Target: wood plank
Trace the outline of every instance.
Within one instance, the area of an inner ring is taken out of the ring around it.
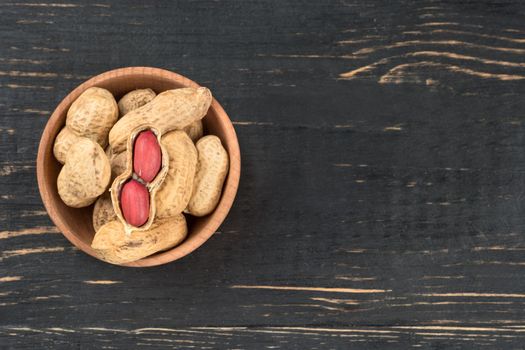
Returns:
[[[273,348],[294,349],[521,348],[525,338],[524,226],[523,205],[525,157],[523,150],[525,94],[525,4],[521,1],[374,1],[304,2],[293,0],[280,2],[198,1],[179,2],[101,1],[96,2],[74,1],[16,1],[0,3],[0,259],[0,345],[9,349],[92,347],[109,348]],[[35,158],[41,133],[54,107],[69,91],[89,77],[112,68],[136,65],[151,65],[179,72],[210,88],[232,118],[240,141],[243,170],[238,195],[231,212],[217,234],[194,254],[172,264],[148,269],[125,269],[99,262],[74,248],[56,230],[44,211],[36,185]]]

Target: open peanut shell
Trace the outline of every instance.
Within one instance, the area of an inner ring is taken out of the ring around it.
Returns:
[[[161,142],[161,134],[159,130],[149,125],[141,125],[132,131],[127,141],[126,152],[126,170],[116,178],[113,182],[110,190],[113,207],[118,219],[121,221],[125,229],[127,235],[134,231],[144,231],[149,229],[154,221],[156,212],[155,201],[155,196],[157,191],[160,187],[164,180],[168,171],[169,161],[169,155],[165,148]],[[139,133],[146,130],[151,130],[155,135],[161,151],[162,159],[161,167],[155,178],[151,182],[147,183],[134,176],[133,169],[133,154],[135,140]],[[142,182],[146,187],[150,196],[150,207],[148,219],[146,223],[139,227],[133,226],[126,221],[123,215],[120,203],[120,193],[123,185],[132,178]]]

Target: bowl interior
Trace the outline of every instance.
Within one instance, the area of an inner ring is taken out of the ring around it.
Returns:
[[[89,254],[96,257],[96,253],[91,249],[90,245],[95,233],[92,224],[93,205],[80,209],[70,208],[63,203],[58,194],[56,180],[62,166],[55,158],[52,151],[55,138],[65,123],[67,112],[72,102],[86,89],[92,86],[102,87],[111,91],[117,100],[129,91],[140,88],[151,88],[157,93],[170,89],[193,86],[199,86],[190,80],[174,73],[158,69],[131,67],[108,72],[91,79],[81,85],[70,93],[60,104],[51,117],[42,136],[37,163],[38,180],[42,198],[51,218],[68,239],[79,248]],[[238,175],[240,165],[238,143],[233,127],[228,117],[220,105],[214,100],[207,114],[203,120],[205,134],[213,134],[219,137],[230,155],[230,171],[225,183],[221,200],[213,213],[203,218],[188,217],[189,234],[186,240],[180,245],[170,250],[158,253],[126,265],[131,266],[149,266],[161,264],[178,259],[194,250],[210,237],[215,231],[223,220],[232,204],[237,189]]]

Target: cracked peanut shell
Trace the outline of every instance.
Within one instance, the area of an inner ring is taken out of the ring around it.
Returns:
[[[148,125],[144,125],[132,130],[128,138],[125,154],[126,158],[126,169],[123,173],[116,177],[111,186],[111,197],[115,213],[127,232],[147,230],[154,222],[156,214],[156,208],[155,201],[156,195],[165,178],[168,171],[169,163],[169,156],[166,149],[161,142],[161,134],[159,130]],[[153,181],[144,184],[149,193],[149,213],[147,222],[139,227],[131,225],[127,222],[123,215],[120,200],[120,193],[125,183],[134,178],[133,165],[133,150],[136,137],[144,130],[150,130],[156,135],[159,146],[161,150],[161,169]]]

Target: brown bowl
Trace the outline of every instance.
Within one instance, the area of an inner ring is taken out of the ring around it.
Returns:
[[[199,85],[191,80],[178,74],[162,69],[146,67],[127,67],[106,72],[92,78],[83,83],[66,96],[57,107],[50,118],[41,137],[37,158],[37,174],[39,190],[44,204],[51,219],[70,242],[83,251],[92,256],[98,258],[97,254],[90,246],[95,233],[92,224],[92,217],[93,205],[80,209],[70,208],[63,203],[58,194],[56,181],[62,165],[56,160],[53,154],[53,146],[55,138],[65,124],[67,112],[71,104],[83,91],[94,86],[105,88],[112,92],[117,100],[126,93],[136,88],[151,88],[158,93],[170,89],[184,87],[198,87]],[[192,252],[210,238],[226,217],[233,203],[237,191],[240,175],[240,152],[237,137],[233,126],[228,116],[219,103],[214,98],[210,108],[203,121],[206,134],[218,135],[229,154],[230,160],[229,172],[224,185],[221,199],[215,211],[208,216],[189,220],[189,233],[187,238],[183,243],[176,247],[124,265],[138,267],[161,265],[178,259]]]

